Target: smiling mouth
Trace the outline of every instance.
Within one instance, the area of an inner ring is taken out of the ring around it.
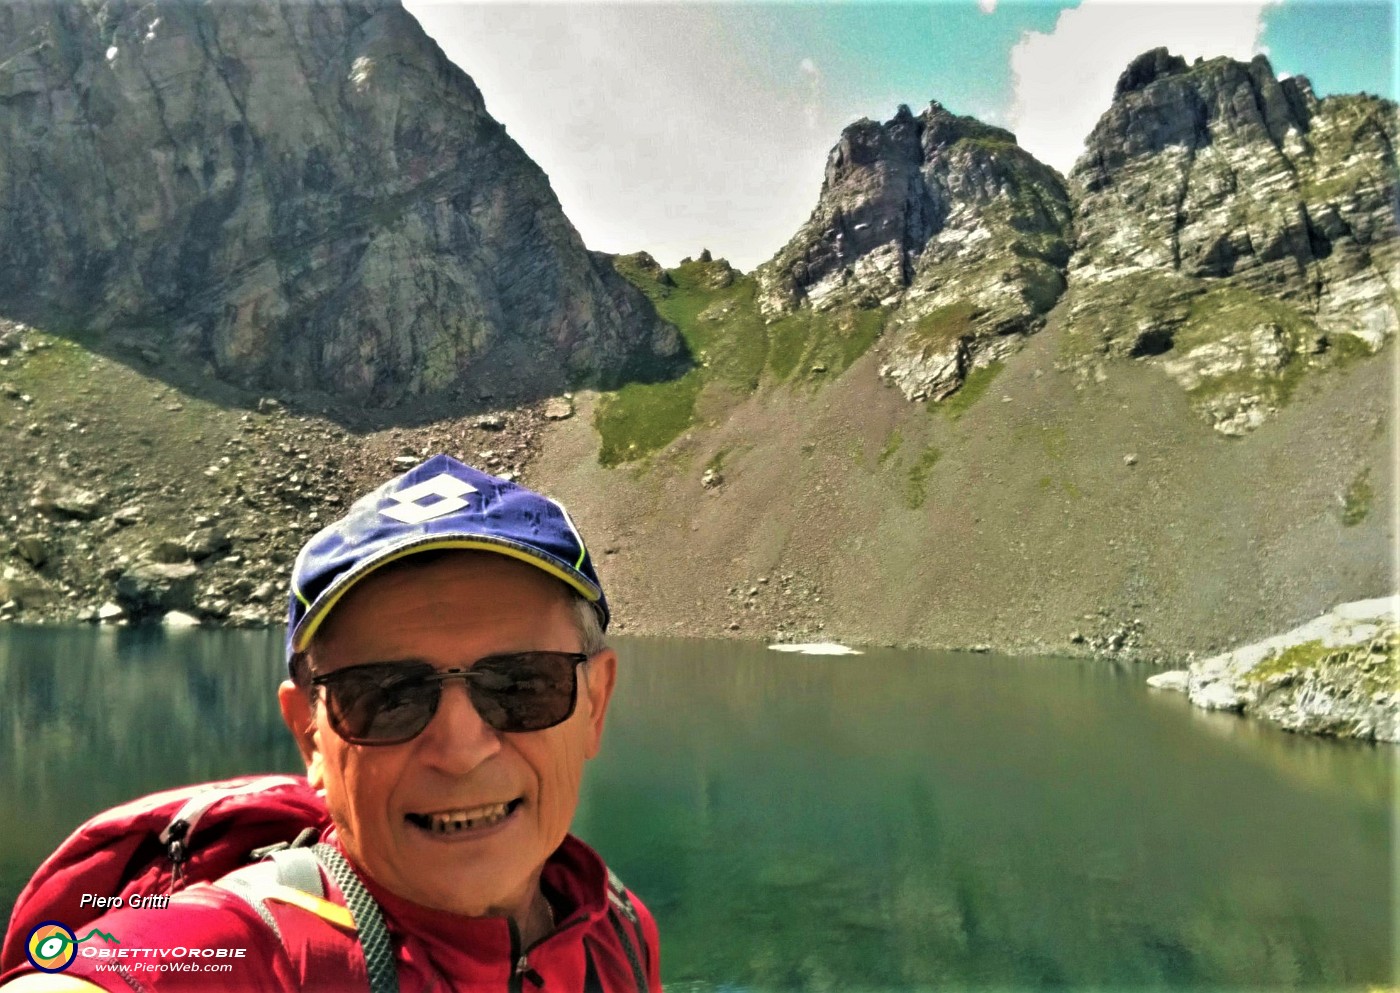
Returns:
[[[405,815],[406,821],[421,829],[437,836],[450,836],[491,827],[506,819],[524,802],[522,797],[509,802],[485,805],[476,807],[441,811],[426,814],[410,813]]]

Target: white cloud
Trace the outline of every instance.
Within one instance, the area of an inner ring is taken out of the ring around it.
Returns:
[[[1262,51],[1263,12],[1282,0],[1255,0],[1224,4],[1209,0],[1164,3],[1153,0],[1085,0],[1077,7],[1062,11],[1051,33],[1026,32],[1011,53],[1014,95],[1008,118],[1020,144],[1043,161],[1066,173],[1083,149],[1083,142],[1110,103],[1115,81],[1129,62],[1143,52],[1161,46],[1188,60],[1226,56],[1246,60]]]
[[[998,0],[978,0],[978,5],[982,12],[986,14],[992,14],[996,9]]]
[[[735,43],[731,12],[720,4],[463,4],[409,0],[408,8],[451,59],[477,82],[489,113],[545,172],[566,214],[590,249],[612,252],[648,251],[667,266],[706,247],[746,271],[766,259],[805,221],[818,197],[827,151],[844,122],[823,95],[822,70],[812,58],[788,58],[786,71],[770,72],[761,55]]]

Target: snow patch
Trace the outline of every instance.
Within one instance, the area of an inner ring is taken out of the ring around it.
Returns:
[[[859,655],[864,653],[860,650],[836,643],[828,642],[821,643],[787,644],[772,644],[767,647],[775,651],[813,655]]]

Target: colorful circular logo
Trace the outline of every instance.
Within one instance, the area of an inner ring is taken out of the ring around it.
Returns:
[[[26,951],[29,962],[38,970],[51,973],[60,972],[68,968],[76,957],[77,940],[73,932],[60,922],[50,921],[40,924],[31,931],[27,940]]]

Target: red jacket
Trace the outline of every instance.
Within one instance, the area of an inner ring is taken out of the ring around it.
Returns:
[[[660,993],[658,935],[653,918],[632,893],[619,900],[602,859],[584,843],[570,835],[546,863],[541,880],[557,913],[556,930],[531,947],[521,949],[514,923],[502,918],[467,918],[414,905],[385,891],[360,875],[381,908],[393,944],[401,993],[540,993],[619,993],[637,990],[640,971],[647,993]],[[247,902],[215,884],[199,884],[174,895],[164,909],[117,909],[82,927],[76,937],[94,928],[113,938],[109,944],[100,934],[82,941],[66,973],[117,993],[164,993],[187,990],[268,993],[297,990],[337,993],[369,989],[354,932],[338,919],[343,900],[332,879],[325,878],[328,908],[313,901],[265,901],[281,932],[280,940]],[[620,930],[624,927],[640,962],[630,962]],[[623,911],[625,905],[635,912],[635,922]]]

